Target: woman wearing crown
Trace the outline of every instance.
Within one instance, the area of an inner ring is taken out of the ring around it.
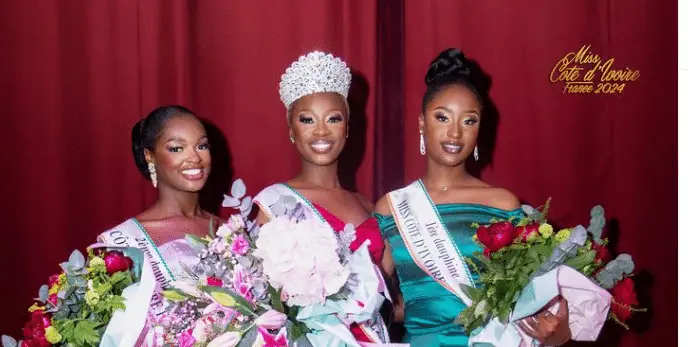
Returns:
[[[485,224],[494,218],[507,219],[521,213],[519,200],[509,191],[489,185],[470,175],[465,166],[470,157],[479,161],[478,134],[482,116],[483,97],[473,82],[463,53],[456,49],[447,49],[431,63],[426,76],[427,87],[422,104],[422,112],[419,117],[420,153],[428,158],[425,176],[406,187],[389,193],[376,204],[376,215],[387,246],[383,258],[383,269],[390,278],[398,278],[398,285],[403,296],[399,303],[401,313],[396,318],[403,321],[407,333],[404,340],[414,346],[467,346],[469,340],[463,328],[453,321],[470,303],[470,298],[462,292],[462,286],[475,286],[474,278],[463,258],[481,249],[472,239],[473,231],[469,225],[474,222]],[[547,345],[560,345],[570,340],[571,336],[568,326],[568,310],[562,309],[555,315],[544,313],[526,319],[528,324],[522,326],[524,332]],[[562,298],[562,308],[567,306]]]
[[[280,199],[287,197],[299,202],[310,212],[309,216],[324,223],[335,233],[342,231],[348,223],[355,228],[356,239],[351,245],[352,250],[366,244],[373,261],[378,267],[381,263],[384,245],[377,223],[371,216],[373,205],[361,195],[343,189],[338,178],[338,160],[349,135],[349,107],[347,100],[351,78],[349,68],[342,60],[326,53],[315,51],[301,57],[289,67],[282,76],[279,89],[280,97],[286,108],[287,129],[291,143],[301,156],[302,165],[299,174],[290,180],[267,187],[257,195],[254,200],[260,208],[258,223],[263,224],[285,211],[278,211],[274,207]],[[350,322],[351,334],[360,342],[385,343],[388,339],[386,328],[378,312],[378,303],[373,318],[366,322]],[[380,295],[384,295],[384,281],[380,279]]]

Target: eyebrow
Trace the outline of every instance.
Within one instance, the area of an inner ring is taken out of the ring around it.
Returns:
[[[165,142],[172,142],[174,141],[179,142],[186,142],[186,140],[182,138],[176,137],[172,137]],[[208,137],[207,135],[203,135],[199,140],[207,139]]]
[[[432,113],[432,111],[441,110],[445,110],[443,111],[450,113],[454,113],[451,110],[443,106],[439,106],[431,110]],[[480,113],[478,110],[472,109],[468,109],[470,110],[464,110],[466,111],[462,112],[463,114],[470,113],[478,115],[480,115]]]

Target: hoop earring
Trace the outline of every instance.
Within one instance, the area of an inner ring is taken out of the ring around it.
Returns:
[[[479,158],[478,145],[477,147],[477,145],[474,147],[473,156],[476,162],[477,161],[479,160]]]
[[[157,188],[157,173],[154,164],[149,162],[148,165],[148,169],[150,177],[151,180],[154,187]]]
[[[420,138],[420,154],[424,156],[426,153],[426,149],[424,137],[421,131]]]

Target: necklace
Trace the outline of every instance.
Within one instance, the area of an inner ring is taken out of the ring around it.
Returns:
[[[447,192],[448,190],[448,186],[447,185],[436,187],[442,192]],[[424,182],[423,183],[425,186],[424,180],[420,180]]]

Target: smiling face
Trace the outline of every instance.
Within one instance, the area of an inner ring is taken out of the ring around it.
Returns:
[[[146,161],[154,163],[156,171],[159,188],[168,187],[175,190],[187,192],[199,192],[205,184],[210,173],[211,165],[210,149],[206,132],[202,124],[196,117],[186,114],[182,114],[168,119],[165,123],[152,151],[145,149]]]
[[[468,88],[462,85],[454,84],[445,87],[436,93],[428,103],[423,114],[419,119],[420,130],[425,139],[427,153],[430,159],[440,164],[448,166],[456,166],[464,163],[477,144],[481,115],[481,106],[475,94]]]
[[[329,165],[336,162],[344,147],[348,130],[348,110],[346,102],[342,96],[336,93],[328,92],[310,94],[300,98],[293,103],[290,111],[289,128],[290,136],[304,161],[320,166]]]

